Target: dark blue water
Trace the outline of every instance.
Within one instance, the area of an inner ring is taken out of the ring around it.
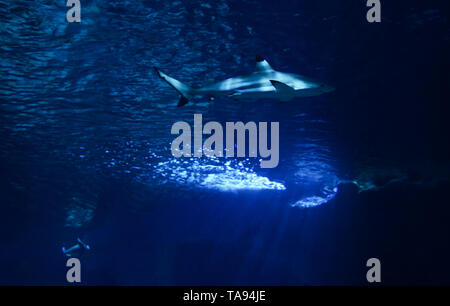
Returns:
[[[449,284],[449,180],[448,104],[449,98],[450,39],[449,10],[444,1],[382,1],[382,23],[367,23],[365,1],[173,1],[82,1],[82,23],[67,23],[65,1],[42,1],[0,1],[0,202],[0,284],[67,284],[65,261],[60,247],[73,245],[78,236],[93,248],[82,257],[83,284],[206,285],[289,285],[366,284],[366,260],[372,257],[381,259],[384,284]],[[201,113],[206,121],[280,121],[280,163],[276,169],[260,169],[258,159],[175,159],[170,153],[171,125],[177,121],[193,122],[193,114]],[[256,54],[265,57],[275,69],[309,76],[337,87],[333,93],[285,102],[258,100],[239,102],[227,98],[201,99],[177,109],[178,94],[152,72],[155,66],[192,86],[254,71]]]

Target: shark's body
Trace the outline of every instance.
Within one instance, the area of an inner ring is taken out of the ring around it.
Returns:
[[[158,75],[181,94],[181,98],[177,106],[182,106],[188,103],[188,100],[196,96],[201,96],[210,98],[214,98],[220,96],[228,96],[237,99],[252,99],[256,98],[265,99],[275,99],[283,101],[287,101],[297,97],[315,96],[335,90],[332,87],[297,74],[287,73],[275,71],[263,58],[257,56],[256,70],[250,75],[234,77],[196,89],[192,88],[165,74],[155,67],[155,69]]]

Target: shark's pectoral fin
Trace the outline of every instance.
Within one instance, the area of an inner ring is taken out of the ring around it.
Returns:
[[[280,100],[283,101],[288,101],[292,99],[295,95],[295,89],[289,86],[284,83],[274,80],[270,80],[270,81],[272,85],[276,90],[276,91],[279,95]]]

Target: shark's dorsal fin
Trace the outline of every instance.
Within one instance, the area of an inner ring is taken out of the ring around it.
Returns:
[[[277,92],[285,94],[291,94],[295,92],[295,89],[289,86],[284,83],[274,80],[270,80],[271,83],[275,88]]]
[[[256,56],[256,71],[258,72],[269,71],[273,70],[271,66],[269,64],[264,58],[260,56]]]

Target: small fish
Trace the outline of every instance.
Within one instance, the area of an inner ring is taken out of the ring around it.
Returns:
[[[67,249],[64,247],[62,247],[62,251],[65,256],[70,257],[80,257],[85,253],[83,252],[88,251],[90,250],[90,246],[85,243],[79,238],[77,240],[77,244],[76,244],[68,249]]]

